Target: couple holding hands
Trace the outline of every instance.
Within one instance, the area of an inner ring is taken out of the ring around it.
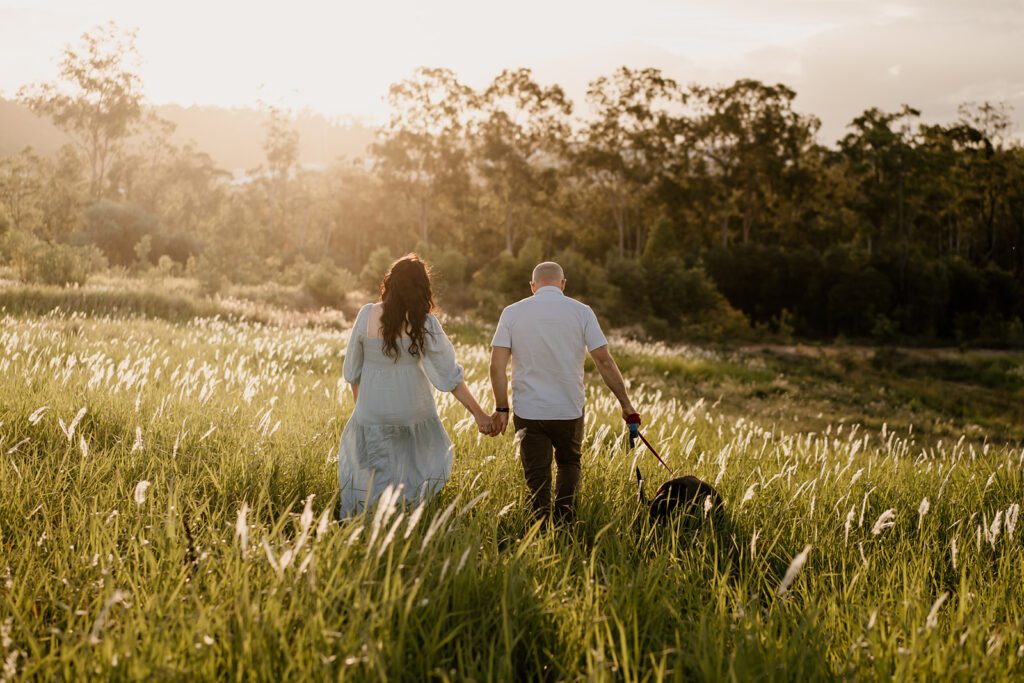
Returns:
[[[380,285],[381,302],[364,306],[356,318],[346,351],[343,373],[353,392],[356,406],[340,438],[339,455],[340,514],[345,517],[373,504],[387,486],[400,487],[402,500],[417,502],[436,493],[448,479],[453,461],[453,445],[439,418],[431,387],[450,393],[471,412],[481,433],[494,436],[504,433],[511,418],[519,440],[520,456],[533,510],[538,519],[546,519],[551,512],[552,453],[556,464],[554,510],[555,520],[571,520],[579,481],[584,419],[584,360],[588,351],[602,377],[620,403],[624,418],[635,414],[622,377],[592,308],[564,295],[565,275],[558,263],[546,262],[535,266],[530,284],[533,295],[509,306],[502,312],[492,342],[490,376],[496,410],[492,415],[484,411],[465,382],[453,346],[432,311],[434,307],[428,265],[414,254],[393,262]],[[509,403],[508,367],[511,360],[514,405]]]

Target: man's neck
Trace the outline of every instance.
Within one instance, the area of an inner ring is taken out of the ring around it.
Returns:
[[[550,292],[554,293],[563,294],[562,290],[559,286],[555,285],[545,285],[537,288],[534,294],[540,294],[544,292]]]

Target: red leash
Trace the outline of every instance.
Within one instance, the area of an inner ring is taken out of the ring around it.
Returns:
[[[641,440],[656,458],[658,461],[669,473],[674,475],[674,471],[668,466],[659,454],[654,448],[647,440],[638,429],[637,434]]]
[[[630,429],[631,435],[634,430],[636,434],[656,458],[659,462],[669,473],[674,475],[674,471],[666,463],[661,457],[657,451],[639,431],[639,427],[641,419],[639,414],[634,413],[624,418]],[[630,444],[632,447],[632,437]]]

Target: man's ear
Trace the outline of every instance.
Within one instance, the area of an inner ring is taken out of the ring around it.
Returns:
[[[560,285],[560,287],[564,292],[565,286],[566,288],[567,279],[562,278]]]

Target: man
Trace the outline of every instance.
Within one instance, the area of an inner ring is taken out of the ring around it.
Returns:
[[[494,429],[502,434],[508,424],[509,412],[507,368],[512,359],[513,422],[517,434],[521,434],[520,455],[534,513],[541,521],[548,517],[550,504],[552,448],[557,466],[554,507],[556,520],[571,520],[579,481],[584,418],[584,361],[588,350],[604,381],[619,401],[624,418],[635,413],[620,372],[609,351],[607,341],[591,308],[563,294],[566,281],[561,265],[545,261],[535,267],[530,285],[533,295],[505,308],[500,317],[492,342],[490,373],[496,408]]]

